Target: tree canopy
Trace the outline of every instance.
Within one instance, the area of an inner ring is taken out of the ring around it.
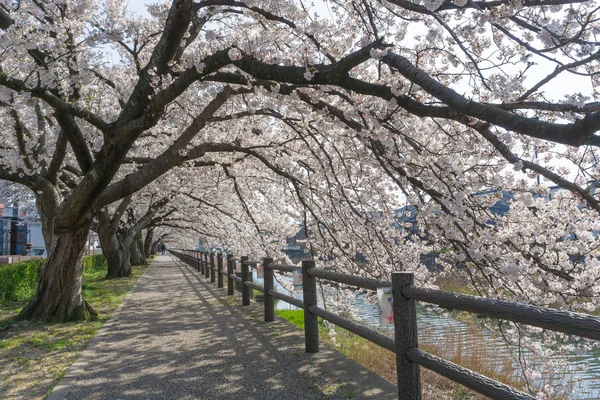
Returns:
[[[570,308],[595,308],[600,297],[597,225],[600,204],[597,194],[600,135],[598,5],[593,1],[563,0],[425,1],[326,1],[315,8],[302,1],[175,0],[149,6],[149,19],[131,14],[122,2],[38,0],[29,2],[0,2],[0,178],[27,186],[35,194],[50,258],[40,277],[38,295],[24,312],[24,317],[63,320],[90,316],[81,296],[80,279],[84,234],[101,213],[118,210],[119,204],[153,183],[155,200],[171,195],[173,210],[163,225],[197,230],[238,252],[279,254],[281,239],[303,227],[313,250],[330,267],[379,278],[399,269],[416,271],[419,282],[431,282],[431,272],[422,263],[423,254],[433,254],[445,273],[461,274],[480,294]],[[418,230],[416,234],[397,213],[410,204]],[[52,286],[54,273],[70,284],[68,292]],[[503,198],[510,208],[495,214],[490,207]]]

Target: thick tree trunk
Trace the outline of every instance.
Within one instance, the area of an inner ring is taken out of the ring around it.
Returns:
[[[123,235],[106,231],[102,227],[102,223],[99,226],[99,234],[103,251],[104,254],[107,260],[108,268],[107,279],[112,279],[131,276],[131,264],[129,260],[130,256],[129,246],[125,244],[132,239],[125,237],[128,235]]]
[[[121,253],[121,262],[119,271],[117,277],[129,277],[132,275],[131,260],[131,254],[130,252],[134,236],[131,232],[118,232],[117,236]]]
[[[53,232],[52,227],[55,221],[46,217],[51,214],[40,212],[45,232],[52,232],[47,241],[50,245],[48,249],[48,259],[46,265],[41,267],[38,272],[38,288],[35,297],[21,312],[19,317],[23,319],[32,319],[47,322],[61,322],[96,319],[97,315],[91,307],[82,298],[82,287],[83,260],[92,218],[91,214],[76,227],[67,230],[63,229],[59,232]]]
[[[139,232],[137,236],[136,237],[135,242],[137,243],[138,253],[140,258],[141,264],[139,265],[144,265],[148,264],[145,254],[144,243],[142,236],[142,232]]]
[[[152,241],[154,232],[154,228],[150,228],[147,232],[144,241],[144,255],[146,259],[150,258],[151,254],[152,254],[151,249],[152,251]]]
[[[140,253],[139,248],[138,241],[139,233],[134,236],[129,248],[130,250],[130,256],[131,264],[134,265],[141,265],[143,264],[143,260]]]
[[[130,249],[131,241],[129,241],[129,245],[125,245],[122,241],[121,245],[123,249],[122,256],[122,261],[121,268],[119,273],[119,277],[128,277],[132,275],[132,267],[130,253]]]
[[[120,245],[118,240],[116,234],[114,234],[105,242],[108,244],[102,243],[103,253],[106,257],[108,266],[108,270],[106,278],[111,279],[117,278],[122,276],[121,270],[123,266],[123,252]]]
[[[111,279],[117,278],[123,276],[121,270],[123,266],[123,252],[115,229],[111,229],[111,222],[107,214],[98,214],[98,232],[103,252],[107,260],[108,270],[106,278]]]

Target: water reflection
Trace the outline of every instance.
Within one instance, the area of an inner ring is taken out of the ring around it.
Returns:
[[[518,359],[512,355],[517,353],[516,348],[510,349],[498,333],[481,326],[470,317],[460,318],[467,313],[455,314],[443,312],[437,307],[426,307],[420,306],[418,310],[419,342],[421,347],[429,351],[441,350],[439,356],[446,358],[454,358],[459,365],[462,359],[470,363],[475,358],[484,363],[482,373],[504,375],[509,371],[518,378],[521,373]],[[539,374],[532,383],[534,387],[539,388],[548,385],[553,388],[555,396],[576,400],[600,399],[600,347],[595,350],[581,355],[572,354],[562,355],[556,352],[549,359],[553,366],[549,369],[547,360],[543,361],[529,351],[524,352],[524,358],[529,368]],[[366,324],[393,336],[393,326],[379,326],[377,306],[367,302],[362,294],[357,294],[353,302],[357,317]],[[296,309],[298,308],[282,301],[276,301],[275,305],[276,309]],[[286,294],[291,294],[275,280],[276,290]],[[291,277],[281,276],[277,277],[285,282],[291,282]],[[301,299],[302,293],[295,293],[294,297]]]
[[[509,349],[498,333],[481,326],[472,320],[464,321],[455,314],[443,313],[436,307],[418,307],[419,344],[422,348],[430,347],[441,350],[440,356],[462,360],[484,360],[486,372],[490,370],[502,376],[505,371],[513,371],[515,379],[522,374],[518,359],[513,359],[513,355],[519,353],[516,347]],[[555,395],[575,400],[592,399],[600,399],[600,348],[589,353],[580,355],[562,355],[556,352],[548,360],[554,365],[549,370],[547,360],[541,360],[529,351],[524,350],[524,359],[531,370],[540,374],[532,383],[534,387],[539,388],[549,385],[553,388]],[[363,295],[357,295],[353,304],[359,319],[378,329],[378,313],[377,306],[366,302]],[[392,336],[393,327],[383,327]],[[463,317],[467,313],[461,313]]]

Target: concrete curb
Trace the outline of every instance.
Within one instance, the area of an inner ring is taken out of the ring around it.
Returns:
[[[93,358],[99,345],[110,330],[118,321],[124,305],[128,301],[132,294],[137,288],[140,281],[146,274],[148,270],[152,267],[153,261],[143,275],[139,277],[132,287],[128,294],[124,297],[119,306],[113,313],[110,319],[100,328],[98,332],[90,341],[82,353],[72,365],[51,392],[44,400],[62,400],[66,398],[67,394]]]

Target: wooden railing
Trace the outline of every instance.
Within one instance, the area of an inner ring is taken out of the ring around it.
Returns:
[[[280,299],[304,310],[305,352],[314,353],[319,351],[318,316],[397,354],[398,399],[422,399],[419,366],[422,366],[491,398],[500,400],[517,399],[535,399],[535,397],[419,349],[415,302],[419,301],[490,317],[511,321],[600,341],[600,318],[590,315],[557,310],[547,308],[415,287],[413,273],[393,272],[391,282],[354,276],[317,268],[312,260],[302,262],[303,288],[303,301],[274,290],[274,271],[292,272],[300,267],[274,263],[272,258],[264,258],[260,261],[250,261],[247,256],[236,259],[229,254],[226,259],[227,271],[223,269],[223,254],[184,250],[174,250],[173,254],[194,268],[213,283],[218,276],[218,287],[223,287],[223,277],[227,278],[228,295],[234,295],[234,282],[240,283],[243,305],[250,305],[251,288],[264,293],[264,321],[274,321],[274,298]],[[317,306],[317,278],[364,289],[375,290],[379,287],[392,286],[394,318],[394,338],[390,337]],[[262,263],[264,270],[264,286],[253,283],[250,268]],[[240,265],[241,277],[235,274],[235,264]]]

